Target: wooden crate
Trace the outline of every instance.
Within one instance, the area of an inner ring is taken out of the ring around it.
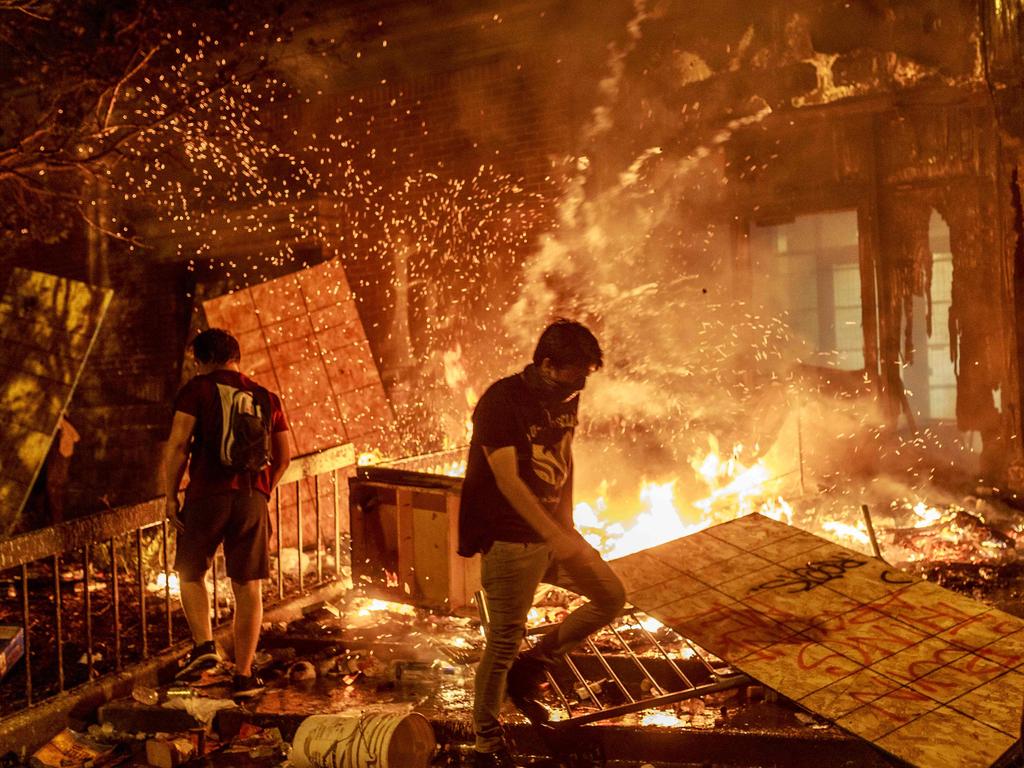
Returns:
[[[373,596],[447,612],[476,613],[471,602],[476,591],[480,589],[480,556],[469,559],[458,556],[458,511],[462,479],[417,472],[363,466],[349,482],[349,500],[353,583]]]

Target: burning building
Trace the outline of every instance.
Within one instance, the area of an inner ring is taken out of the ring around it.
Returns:
[[[1016,278],[1021,212],[1018,176],[1019,11],[1014,4],[834,2],[705,4],[635,2],[601,7],[538,2],[438,9],[357,4],[334,10],[301,6],[265,15],[269,39],[250,35],[266,67],[246,82],[233,33],[193,39],[182,31],[141,69],[126,68],[104,94],[106,129],[49,127],[79,140],[77,162],[12,144],[3,181],[14,200],[4,267],[31,266],[113,288],[111,308],[68,411],[82,438],[71,468],[71,506],[82,509],[146,498],[169,399],[183,376],[181,348],[190,329],[231,318],[212,309],[221,296],[247,288],[263,297],[248,308],[266,327],[252,371],[275,370],[305,453],[367,435],[358,449],[372,461],[457,448],[467,443],[466,418],[483,384],[520,363],[537,328],[554,315],[576,316],[597,327],[612,363],[591,389],[578,487],[584,524],[618,526],[609,538],[646,540],[633,520],[661,505],[677,508],[665,519],[676,534],[754,508],[825,524],[867,544],[858,526],[860,504],[897,508],[892,528],[921,527],[913,506],[959,502],[976,483],[1014,493],[1021,465]],[[130,148],[79,195],[89,223],[44,233],[38,196],[17,173],[29,166],[63,184],[93,173],[93,154],[113,132]],[[327,342],[305,327],[313,309],[347,302],[349,330]],[[222,80],[221,95],[174,112],[209,66]],[[146,98],[173,117],[136,134],[125,127]],[[22,32],[59,37],[65,27],[44,12]],[[305,280],[305,292],[272,296],[274,280]],[[96,21],[96,45],[121,20],[113,13]],[[308,269],[332,270],[340,279],[301,277]],[[165,88],[165,69],[185,84]],[[12,136],[29,123],[12,118]]]
[[[1020,190],[1022,12],[1019,2],[832,0],[746,3],[639,0],[602,3],[528,1],[480,4],[347,3],[337,8],[259,5],[223,26],[144,7],[137,24],[126,24],[122,8],[58,19],[46,3],[15,3],[0,43],[25,59],[24,71],[5,85],[15,107],[0,123],[1,281],[25,267],[87,282],[112,294],[102,326],[66,409],[81,438],[70,464],[69,507],[84,512],[148,499],[173,392],[187,375],[181,350],[193,329],[223,323],[243,336],[246,366],[282,393],[300,454],[352,443],[370,464],[417,456],[415,466],[458,474],[470,410],[486,382],[519,366],[541,326],[555,316],[574,316],[596,328],[609,363],[588,389],[578,456],[576,524],[607,554],[624,555],[750,512],[762,512],[864,550],[871,546],[860,508],[869,506],[891,559],[906,563],[1008,563],[1019,533],[1015,496],[1024,486],[1019,325],[1024,216]],[[109,52],[99,85],[77,90],[69,63],[97,52]],[[340,533],[301,517],[284,544]],[[151,31],[122,52],[123,29]],[[293,506],[328,498],[310,484]]]

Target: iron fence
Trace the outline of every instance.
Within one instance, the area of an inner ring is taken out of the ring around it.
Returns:
[[[0,717],[146,659],[187,637],[187,625],[172,593],[171,536],[162,498],[109,510],[0,541],[0,624],[21,627],[24,658],[0,682]],[[276,568],[264,589],[270,604],[292,598],[342,577],[343,553],[339,483],[347,483],[344,471],[355,467],[353,445],[347,444],[293,459],[275,491],[271,506],[277,546]],[[214,624],[220,625],[229,612],[221,611],[219,583],[224,576],[221,558],[215,558],[212,571]],[[284,525],[290,516],[294,523],[295,565],[286,564]],[[313,541],[304,542],[304,526],[310,505],[314,519]],[[315,564],[315,576],[303,569],[307,548]],[[334,521],[324,536],[324,514],[329,514]],[[330,554],[334,568],[325,568]]]

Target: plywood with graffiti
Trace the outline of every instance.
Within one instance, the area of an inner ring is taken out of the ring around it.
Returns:
[[[52,275],[16,268],[0,301],[0,536],[13,530],[46,457],[58,425],[72,395],[112,297],[112,291]]]
[[[1020,735],[1024,689],[1024,620],[903,573],[880,561],[759,515],[750,515],[612,562],[633,604],[757,680],[891,754],[921,768],[990,766],[1012,748]]]

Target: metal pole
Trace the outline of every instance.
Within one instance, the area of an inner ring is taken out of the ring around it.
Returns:
[[[111,569],[111,582],[113,609],[115,670],[120,671],[122,667],[122,653],[120,607],[117,559],[116,537],[112,537],[109,542]]]
[[[56,553],[53,557],[54,616],[55,640],[56,644],[58,685],[59,692],[63,692],[65,688],[65,677],[63,653],[62,620],[62,596],[60,576],[60,555]]]
[[[322,564],[322,540],[320,527],[321,523],[320,504],[320,490],[319,475],[314,475],[314,510],[316,529],[316,558],[317,584],[323,583]]]
[[[798,403],[797,412],[797,429],[798,447],[799,477],[801,494],[805,494],[804,461],[804,454],[802,434],[802,401]]]
[[[218,560],[216,550],[212,562],[212,574],[213,586],[212,590],[213,608],[213,623],[215,627],[218,623],[220,618],[219,601],[218,574],[218,569],[217,564]],[[205,588],[205,578],[204,580],[204,590]]]
[[[277,588],[279,601],[283,599],[283,561],[282,563],[283,549],[282,514],[281,505],[281,493],[279,485],[275,490],[276,522],[277,550],[278,567],[277,570]]]
[[[93,651],[93,633],[91,603],[90,576],[91,559],[90,552],[90,546],[87,542],[83,547],[84,574],[83,579],[86,631],[86,652],[88,680],[92,680],[94,676]]]
[[[336,468],[332,472],[333,507],[334,525],[334,545],[335,567],[335,574],[336,578],[340,578],[342,571],[340,548],[340,542],[341,538],[340,531],[339,498],[338,489],[338,473]]]
[[[658,683],[656,679],[647,669],[638,655],[633,650],[626,640],[614,625],[609,625],[609,628],[641,674],[651,686],[652,695],[660,695],[665,692]],[[637,617],[633,616],[631,618],[635,621]]]
[[[873,526],[869,508],[867,504],[862,504],[861,507],[867,531],[874,555],[878,559],[883,560],[883,559]]]
[[[635,615],[633,617],[649,642],[655,647],[687,688],[694,688],[694,685],[679,667],[671,656],[658,641],[654,635],[640,622]],[[702,658],[698,656],[710,672],[714,675],[714,671]]]
[[[627,699],[629,703],[634,703],[635,700],[626,687],[592,639],[589,635],[586,640],[586,645],[597,657],[602,667]]]
[[[298,581],[298,588],[300,595],[304,590],[302,559],[303,549],[303,523],[301,499],[301,481],[296,481],[295,485],[296,491],[296,509],[297,531],[297,559]]]
[[[163,568],[165,577],[164,600],[167,646],[170,646],[173,642],[173,633],[171,611],[170,578],[169,551],[169,522],[165,519],[161,523],[162,535]]]
[[[137,582],[139,591],[139,609],[140,629],[141,651],[143,660],[148,658],[148,634],[146,604],[146,587],[143,560],[142,529],[137,527],[136,533]]]
[[[33,701],[33,691],[31,655],[31,637],[28,570],[27,564],[21,564],[22,618],[24,638],[25,685],[27,703],[31,705]]]

